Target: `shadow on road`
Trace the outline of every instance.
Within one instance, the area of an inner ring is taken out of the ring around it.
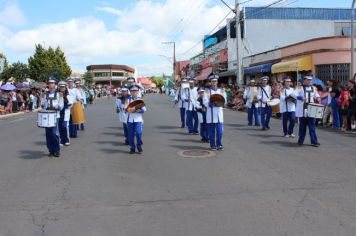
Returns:
[[[39,146],[46,146],[46,142],[44,141],[37,141],[33,143],[34,145]]]
[[[118,131],[119,132],[106,132],[100,133],[103,135],[107,135],[116,136],[123,137],[124,135]]]
[[[207,146],[198,146],[182,145],[170,145],[170,147],[176,148],[182,150],[205,150],[210,148]]]
[[[103,145],[107,144],[111,144],[113,146],[126,146],[123,142],[115,141],[97,141],[94,143]]]
[[[109,149],[103,148],[98,150],[106,154],[116,154],[120,153],[125,154],[129,154],[129,150],[125,151],[116,149]]]
[[[172,141],[180,143],[178,142],[183,142],[198,143],[203,143],[199,140],[185,139],[170,139],[168,140]]]
[[[47,154],[41,151],[34,151],[22,150],[21,149],[19,158],[27,160],[32,160],[39,159],[47,157]]]
[[[170,135],[174,134],[179,135],[184,135],[188,136],[188,134],[183,132],[173,131],[163,131],[165,132],[161,132],[159,133],[166,134],[172,134]]]
[[[156,126],[157,129],[168,130],[173,129],[177,129],[180,127],[174,126],[167,126],[159,125],[161,126]]]
[[[280,135],[264,134],[265,135],[257,134],[246,134],[250,136],[257,137],[267,139],[275,137],[277,138],[281,138],[284,136]]]
[[[297,143],[297,139],[295,139],[295,142],[290,142],[286,140],[287,141],[261,141],[258,143],[265,144],[271,146],[275,146],[288,147],[292,147],[296,148],[300,147]]]
[[[236,127],[236,128],[240,127],[244,127],[247,125],[239,124],[224,124],[225,126],[232,127]]]

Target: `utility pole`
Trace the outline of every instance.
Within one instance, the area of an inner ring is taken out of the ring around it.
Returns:
[[[162,44],[173,44],[173,79],[175,82],[176,73],[175,75],[176,67],[176,44],[173,40],[172,42],[162,42]]]
[[[352,1],[351,16],[351,78],[349,79],[353,79],[354,75],[355,75],[354,68],[354,52],[355,48],[354,43],[354,22],[355,14],[354,10],[355,6],[355,0]]]
[[[240,32],[240,4],[239,0],[235,0],[235,14],[236,26],[235,24],[236,32],[236,41],[237,59],[237,65],[236,80],[237,84],[241,84],[243,83],[242,76],[243,78],[242,67],[242,59],[241,55],[242,51],[240,48],[241,43],[240,42],[241,37]]]

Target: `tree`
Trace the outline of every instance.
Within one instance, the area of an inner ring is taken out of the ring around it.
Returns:
[[[150,80],[159,88],[165,85],[165,83],[162,77],[152,77]]]
[[[51,46],[47,49],[43,48],[41,44],[36,45],[35,54],[28,59],[29,62],[30,78],[36,81],[40,81],[45,82],[50,76],[54,76],[59,80],[64,80],[71,75],[71,69],[67,63],[66,58],[63,51],[58,47],[54,50]]]
[[[2,77],[5,83],[6,82],[11,78],[15,78],[15,82],[24,82],[29,76],[30,72],[28,67],[27,64],[19,62],[15,62],[17,63],[14,63],[5,70],[4,71],[2,74]]]
[[[0,53],[0,58],[3,59],[4,59],[4,65],[3,72],[4,72],[8,69],[9,65],[8,67],[8,61],[6,57],[3,53]],[[4,80],[3,75],[1,72],[0,76],[0,80]]]
[[[87,85],[89,85],[93,84],[94,80],[94,76],[92,72],[88,71],[83,75],[83,78],[85,81]]]

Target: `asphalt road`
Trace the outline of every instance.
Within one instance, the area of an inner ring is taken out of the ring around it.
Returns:
[[[263,132],[253,127],[246,126],[246,113],[225,110],[224,151],[211,158],[183,158],[176,153],[183,150],[207,150],[208,146],[199,142],[199,137],[186,135],[185,130],[178,128],[179,120],[177,110],[173,108],[167,97],[159,95],[149,95],[145,98],[149,111],[145,114],[144,135],[144,155],[128,155],[128,148],[122,144],[122,130],[114,112],[114,101],[105,98],[98,101],[87,110],[87,129],[79,134],[80,138],[71,140],[72,145],[62,149],[62,156],[58,159],[48,158],[44,140],[44,130],[36,127],[36,118],[35,114],[0,121],[0,236],[194,236],[352,236],[356,235],[356,173],[355,136],[322,130],[318,131],[322,147],[316,148],[310,146],[298,147],[294,140],[281,137],[281,125],[279,120],[272,120],[272,130]]]

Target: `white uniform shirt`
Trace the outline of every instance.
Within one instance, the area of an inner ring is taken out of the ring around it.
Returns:
[[[295,90],[292,88],[287,88],[285,86],[280,95],[280,111],[281,113],[290,112],[295,112],[296,110],[296,103],[286,100],[286,98],[288,98],[290,96],[296,99],[296,97]]]
[[[81,99],[81,95],[78,90],[77,88],[71,88],[71,89],[69,88],[68,90],[74,104],[75,103],[76,103],[80,101]]]
[[[51,101],[50,98],[52,98],[52,106],[54,107],[58,107],[56,108],[57,112],[57,118],[60,118],[60,111],[63,109],[64,105],[63,96],[60,92],[56,91],[51,91],[53,92],[46,92],[44,98],[42,98],[42,108],[45,109],[49,109],[51,105]],[[56,99],[53,98],[57,97],[56,98]]]
[[[246,89],[245,89],[243,97],[246,101],[246,107],[251,108],[253,104],[253,100],[255,95],[255,88],[257,91],[257,87],[255,86],[251,87],[251,86]],[[258,102],[255,102],[254,104],[256,108],[260,107],[258,106]]]
[[[131,97],[129,96],[128,95],[125,99],[117,98],[116,101],[116,106],[119,111],[118,115],[120,122],[125,123],[127,123],[128,113],[127,114],[126,109],[128,105],[131,101]]]
[[[69,93],[67,96],[68,104],[66,105],[68,105],[66,109],[65,108],[64,117],[64,121],[65,121],[69,122],[71,113],[71,109],[73,104],[73,100],[71,95]]]
[[[204,105],[205,104],[203,104],[197,100],[195,102],[194,108],[195,106],[195,109],[202,109]],[[203,113],[201,112],[197,112],[198,118],[200,124],[204,122],[203,117]],[[204,100],[204,97],[203,98]]]
[[[258,91],[257,97],[260,102],[261,106],[259,106],[263,108],[266,107],[266,103],[271,99],[271,92],[272,90],[270,86],[268,85],[264,86],[262,84]]]
[[[183,93],[182,94],[182,100],[185,101],[184,106],[184,107],[186,110],[187,111],[192,111],[194,110],[194,106],[196,101],[198,97],[197,87],[192,88],[186,89],[185,89]]]
[[[84,106],[86,103],[86,95],[84,90],[80,88],[81,89],[77,89],[78,92],[80,96],[80,100],[83,101]]]
[[[223,112],[223,108],[221,107],[210,106],[210,96],[214,94],[220,94],[223,96],[224,96],[226,102],[226,94],[225,90],[219,88],[215,89],[213,89],[211,88],[205,92],[205,95],[203,101],[204,104],[207,108],[207,112],[206,116],[207,120],[207,123],[223,123],[224,121]]]
[[[320,100],[320,97],[316,89],[311,86],[306,86],[304,91],[303,87],[296,90],[295,93],[296,97],[297,97],[296,116],[297,117],[308,117],[307,114],[307,109],[304,109],[304,104],[305,102],[297,98],[306,98],[306,103],[312,103],[316,102]]]
[[[145,113],[147,109],[145,108],[147,107],[142,107],[141,109],[143,112],[139,113],[130,113],[129,111],[128,116],[127,122],[132,123],[139,122],[143,122],[143,113],[144,111]],[[141,99],[140,98],[136,98],[135,100],[133,97],[131,102],[137,100]]]
[[[182,94],[184,93],[184,89],[180,87],[179,87],[176,92],[175,96],[175,100],[177,103],[177,107],[180,108],[184,108],[184,103],[185,103],[182,99]]]

